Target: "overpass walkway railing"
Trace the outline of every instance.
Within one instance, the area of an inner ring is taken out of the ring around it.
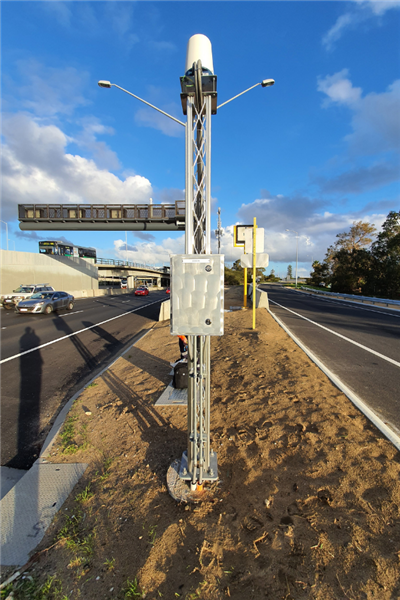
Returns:
[[[86,230],[90,229],[129,230],[185,230],[185,200],[178,200],[170,204],[51,204],[18,204],[18,218],[20,222],[20,229],[55,229],[66,229],[73,230],[77,229]]]
[[[95,263],[96,265],[115,266],[138,268],[144,269],[156,272],[162,274],[169,275],[169,272],[165,272],[163,267],[157,268],[159,267],[144,264],[140,263],[121,260],[115,259],[109,259],[97,258]]]

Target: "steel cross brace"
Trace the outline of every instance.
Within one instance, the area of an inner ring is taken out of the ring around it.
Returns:
[[[201,94],[201,106],[194,96],[189,96],[187,100],[186,151],[186,237],[185,250],[186,254],[211,254],[211,96]],[[188,336],[188,369],[189,373],[188,394],[188,449],[183,454],[179,474],[179,478],[191,481],[193,486],[197,483],[202,486],[203,480],[217,480],[217,456],[210,448],[210,336]]]

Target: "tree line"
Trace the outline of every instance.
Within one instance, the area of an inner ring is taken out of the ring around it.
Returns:
[[[336,242],[328,248],[323,262],[314,261],[312,266],[313,270],[310,276],[311,284],[330,286],[331,291],[352,294],[357,293],[400,300],[400,212],[391,211],[387,216],[380,232],[376,236],[376,227],[372,224],[360,221],[354,222],[349,232],[338,233]]]

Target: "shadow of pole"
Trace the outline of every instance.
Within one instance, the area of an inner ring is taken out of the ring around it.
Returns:
[[[21,356],[20,357],[20,388],[17,432],[16,455],[8,462],[6,466],[20,469],[29,469],[38,457],[40,450],[40,443],[39,439],[40,429],[40,405],[42,381],[42,375],[43,361],[40,350]],[[41,341],[34,331],[31,327],[26,327],[25,332],[20,339],[20,352],[22,353],[40,345]]]

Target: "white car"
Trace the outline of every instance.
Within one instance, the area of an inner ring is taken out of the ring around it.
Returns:
[[[33,294],[41,292],[51,292],[55,291],[53,287],[49,286],[46,282],[42,284],[22,284],[11,294],[1,295],[0,302],[5,309],[14,309],[18,304],[21,300],[25,300],[31,297]]]

